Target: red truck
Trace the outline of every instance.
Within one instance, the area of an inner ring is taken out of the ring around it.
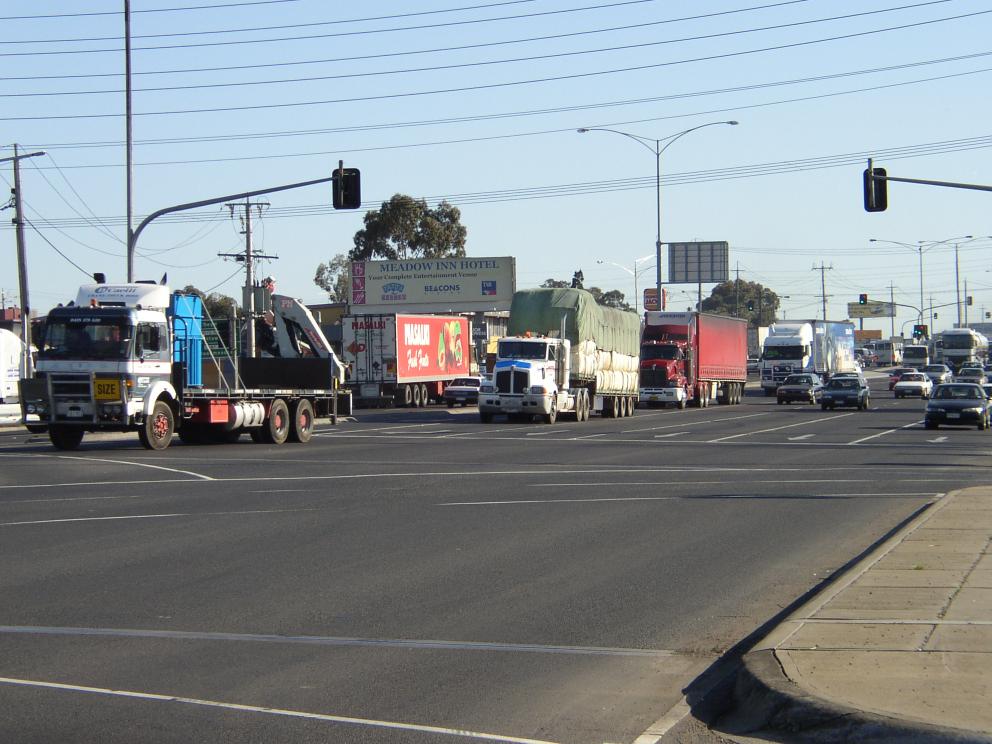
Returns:
[[[677,312],[647,311],[643,328],[640,359],[639,401],[653,408],[670,404],[684,409],[690,401],[699,407],[706,407],[714,397],[721,404],[740,404],[747,377],[747,320],[698,312]]]
[[[452,380],[469,375],[472,351],[470,323],[466,317],[398,314],[344,316],[342,320],[342,340],[343,360],[346,364],[346,383],[352,390],[355,401],[374,406],[393,405],[418,407],[442,400],[443,390]]]

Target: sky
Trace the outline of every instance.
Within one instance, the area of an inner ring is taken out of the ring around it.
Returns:
[[[635,266],[639,290],[655,283],[657,181],[655,152],[617,131],[670,145],[661,155],[661,241],[728,241],[731,275],[761,283],[782,296],[781,318],[822,318],[824,285],[829,319],[843,319],[859,294],[903,304],[895,321],[869,319],[864,328],[909,333],[920,302],[920,260],[925,305],[935,308],[934,331],[952,326],[967,282],[969,322],[992,312],[992,193],[890,182],[887,212],[865,213],[860,179],[868,157],[894,177],[992,185],[992,6],[979,0],[712,0],[468,0],[343,3],[310,0],[131,0],[135,226],[147,214],[172,205],[325,177],[341,161],[362,171],[362,210],[333,211],[328,184],[269,194],[253,216],[254,250],[268,256],[257,272],[275,277],[278,291],[314,304],[328,299],[312,280],[318,264],[350,249],[365,212],[399,193],[460,208],[470,256],[515,256],[518,289],[583,272],[586,285],[619,290],[633,303]],[[20,162],[30,306],[39,313],[70,299],[95,270],[118,282],[126,278],[125,64],[123,0],[4,0],[0,13],[0,157],[45,151]],[[134,275],[239,297],[244,265],[217,254],[242,252],[241,222],[220,205],[154,221],[140,234]],[[7,306],[19,304],[15,233],[6,218],[0,224],[0,300]],[[672,285],[670,310],[694,303],[696,285]],[[13,164],[0,162],[0,179],[13,186]],[[617,130],[579,134],[579,127]]]

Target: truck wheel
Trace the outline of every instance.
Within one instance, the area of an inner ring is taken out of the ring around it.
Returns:
[[[154,405],[151,415],[147,416],[139,431],[139,439],[144,448],[154,450],[164,450],[169,446],[173,434],[175,430],[173,413],[171,407],[163,401],[159,400]]]
[[[428,391],[427,385],[425,383],[420,385],[421,391],[421,395],[422,405],[426,407],[430,404],[431,400],[430,394]]]
[[[423,406],[422,391],[420,385],[412,385],[412,398],[413,406],[418,408]]]
[[[683,410],[686,408],[687,404],[687,400],[683,397],[678,401],[677,405],[678,409]]]
[[[543,420],[545,424],[554,424],[557,419],[557,399],[554,397],[552,397],[551,402],[550,409],[549,413],[542,416],[542,420]]]
[[[397,405],[404,407],[408,407],[412,405],[413,401],[413,391],[409,385],[403,385],[400,389],[399,393],[396,397],[397,401]]]
[[[280,398],[275,398],[270,406],[269,414],[261,429],[263,441],[272,444],[282,444],[288,439],[290,428],[290,417],[288,407],[284,400]]]
[[[52,425],[49,429],[49,437],[51,442],[57,449],[69,451],[77,449],[81,443],[84,433],[81,427],[59,425]]]
[[[620,398],[617,396],[612,396],[612,403],[611,418],[618,418],[622,415],[621,404]]]
[[[314,412],[312,404],[308,399],[303,398],[293,403],[292,422],[288,437],[291,441],[299,443],[307,443],[312,439],[314,431]]]
[[[638,406],[638,399],[633,396],[629,398],[629,404],[628,408],[630,416],[634,416]]]

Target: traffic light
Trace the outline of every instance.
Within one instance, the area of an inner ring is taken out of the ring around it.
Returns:
[[[360,171],[356,168],[346,168],[340,167],[333,172],[332,191],[334,209],[356,209],[361,207]]]
[[[966,298],[966,302],[967,306],[973,306],[973,296],[967,296]]]
[[[753,300],[748,300],[746,304],[746,307],[749,312],[753,312],[755,308],[755,304]]]
[[[886,170],[882,168],[868,168],[863,171],[864,203],[865,210],[869,212],[876,212],[885,211],[887,207],[887,191]]]
[[[868,303],[868,295],[865,293],[861,293],[859,296],[859,304],[862,305],[867,305]]]
[[[913,326],[913,338],[929,338],[928,330],[928,326],[925,324],[918,324]]]

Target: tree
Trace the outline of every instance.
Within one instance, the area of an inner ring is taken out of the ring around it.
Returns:
[[[364,216],[364,228],[355,233],[354,246],[349,255],[349,259],[356,260],[457,257],[465,256],[466,229],[460,222],[460,210],[444,200],[434,209],[429,208],[425,200],[418,200],[406,195],[396,194],[378,210],[371,210]]]
[[[314,277],[314,283],[326,292],[331,302],[346,302],[348,298],[350,261],[345,254],[337,254],[326,263],[319,264]]]
[[[182,291],[188,294],[195,294],[200,298],[209,316],[214,319],[225,318],[232,314],[237,309],[237,303],[233,298],[219,293],[213,293],[207,294],[192,285],[186,285]]]
[[[720,283],[712,290],[711,295],[702,302],[702,311],[732,316],[747,318],[752,325],[763,326],[771,324],[775,320],[780,301],[776,293],[756,282],[736,280]]]
[[[540,288],[568,288],[571,286],[571,282],[562,280],[558,280],[551,278],[547,278],[540,286]]]

